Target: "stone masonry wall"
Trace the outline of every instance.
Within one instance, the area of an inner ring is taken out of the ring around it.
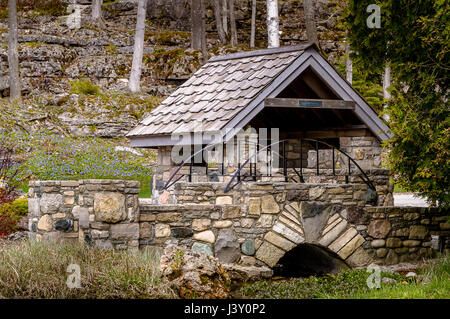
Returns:
[[[224,193],[225,183],[180,183],[175,186],[178,204],[138,204],[139,183],[132,181],[110,180],[82,180],[77,181],[39,181],[30,183],[29,202],[30,228],[37,240],[72,240],[111,249],[126,249],[135,250],[146,247],[163,247],[169,244],[176,244],[215,256],[224,263],[238,264],[242,266],[275,266],[281,257],[298,245],[309,244],[319,246],[334,256],[339,257],[351,266],[364,266],[374,262],[381,264],[392,264],[405,261],[413,261],[432,256],[433,248],[448,251],[450,230],[447,212],[424,208],[376,207],[365,207],[365,187],[359,184],[333,185],[329,184],[259,183],[242,183],[229,193]]]
[[[84,242],[93,245],[108,248],[137,250],[139,245],[139,211],[138,196],[140,184],[136,181],[110,180],[80,180],[78,181],[38,181],[30,182],[29,199],[29,228],[37,240],[70,240]]]
[[[357,215],[349,216],[349,221],[358,224],[357,228],[364,237],[366,241],[363,246],[370,256],[377,262],[390,265],[400,262],[406,262],[415,261],[432,255],[432,248],[449,252],[450,246],[448,239],[450,236],[450,223],[447,222],[449,218],[448,213],[440,212],[436,209],[432,209],[415,207],[369,207]]]

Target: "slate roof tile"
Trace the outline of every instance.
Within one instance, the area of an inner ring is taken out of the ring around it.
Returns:
[[[131,131],[127,136],[141,136],[191,132],[199,125],[198,120],[203,120],[202,127],[204,131],[215,131],[223,129],[227,124],[231,120],[240,112],[273,80],[291,63],[304,52],[301,47],[295,51],[291,51],[280,48],[280,50],[261,50],[265,53],[258,55],[258,51],[233,54],[228,56],[214,57],[199,69],[190,79],[180,86]]]

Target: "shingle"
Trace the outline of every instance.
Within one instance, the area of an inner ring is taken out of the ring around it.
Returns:
[[[129,136],[159,134],[168,134],[192,131],[200,125],[197,120],[204,119],[202,126],[204,130],[219,130],[225,127],[227,123],[248,105],[261,91],[269,83],[296,58],[303,52],[300,45],[298,51],[282,48],[278,50],[263,50],[267,55],[250,52],[231,55],[229,60],[225,59],[213,60],[204,65],[188,80],[176,90],[145,118],[129,134]]]

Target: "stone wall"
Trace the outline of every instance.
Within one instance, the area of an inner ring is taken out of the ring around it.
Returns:
[[[358,215],[349,216],[349,222],[353,222],[358,224],[357,228],[365,238],[364,248],[375,261],[385,264],[394,264],[400,262],[406,262],[415,261],[424,257],[430,257],[432,254],[432,247],[437,250],[444,250],[448,251],[450,247],[448,240],[450,236],[450,223],[446,223],[449,218],[448,213],[440,212],[436,209],[421,208],[415,207],[368,207]]]
[[[167,192],[168,202],[175,204],[192,203],[215,204],[225,203],[242,204],[245,197],[251,197],[253,192],[258,193],[261,189],[273,191],[286,194],[278,196],[284,196],[294,190],[304,190],[305,196],[302,197],[306,200],[325,200],[329,199],[332,203],[340,202],[344,205],[352,205],[361,207],[366,205],[366,198],[368,186],[359,179],[359,183],[345,184],[345,176],[329,176],[325,175],[317,176],[313,173],[311,174],[305,173],[305,180],[307,183],[289,183],[269,181],[261,182],[246,182],[238,185],[237,191],[224,192],[226,185],[225,183],[195,183],[179,182],[174,185],[173,189]],[[371,179],[375,185],[378,195],[378,206],[388,206],[393,204],[393,199],[392,194],[393,188],[389,181],[389,175],[378,175],[379,178],[372,178],[376,175],[372,175]],[[317,198],[310,189],[320,189],[324,192]],[[350,182],[358,182],[358,177],[350,177]],[[317,183],[316,177],[320,178],[319,183]],[[313,182],[308,182],[308,180],[313,180]]]
[[[140,184],[136,181],[110,180],[80,180],[78,181],[38,181],[30,182],[29,197],[29,228],[37,240],[69,240],[85,242],[92,245],[118,249],[138,249],[139,243],[139,211],[138,196]]]
[[[176,183],[173,195],[177,198],[178,204],[147,204],[138,202],[139,183],[134,181],[108,180],[81,180],[77,181],[39,181],[30,183],[29,201],[30,229],[37,240],[72,240],[107,248],[136,250],[145,247],[164,247],[169,244],[175,244],[218,257],[220,261],[245,266],[265,266],[274,267],[283,256],[299,245],[308,244],[320,247],[326,252],[342,259],[350,266],[364,266],[374,262],[381,264],[391,264],[431,257],[433,248],[448,251],[450,230],[447,212],[422,208],[372,207],[365,205],[366,187],[360,184],[344,184],[248,183],[241,183],[232,192],[224,193],[225,183]]]

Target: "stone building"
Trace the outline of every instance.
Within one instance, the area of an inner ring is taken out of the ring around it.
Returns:
[[[382,150],[380,142],[390,137],[389,129],[365,100],[335,69],[318,50],[313,43],[260,50],[213,57],[134,128],[128,135],[133,147],[158,148],[158,166],[153,179],[153,195],[157,196],[173,182],[178,180],[199,182],[212,181],[226,182],[247,179],[255,181],[269,181],[346,183],[355,181],[362,176],[374,184],[382,204],[388,204],[393,200],[386,200],[386,194],[391,192],[389,184],[388,170],[382,169]],[[209,153],[200,151],[209,144]]]

